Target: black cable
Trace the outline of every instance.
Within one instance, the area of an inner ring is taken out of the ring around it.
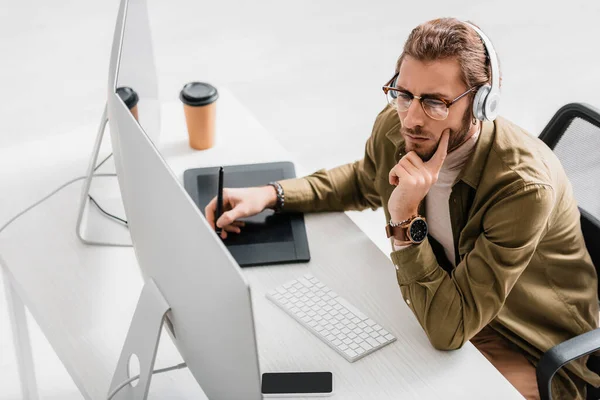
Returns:
[[[102,208],[91,195],[88,194],[89,199],[93,202],[96,207],[105,215],[116,220],[121,222],[127,225],[128,223],[127,221],[119,217],[109,213]]]

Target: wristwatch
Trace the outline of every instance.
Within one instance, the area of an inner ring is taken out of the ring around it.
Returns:
[[[425,218],[419,215],[414,215],[407,219],[398,223],[394,223],[391,219],[386,226],[386,233],[388,238],[393,237],[398,241],[409,242],[413,244],[419,244],[424,241],[428,233],[428,226]]]
[[[285,194],[283,189],[280,183],[275,181],[273,182],[269,182],[268,185],[274,187],[275,189],[277,198],[276,203],[274,207],[275,212],[281,212],[285,203]]]

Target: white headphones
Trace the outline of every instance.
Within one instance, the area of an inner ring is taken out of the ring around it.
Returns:
[[[498,115],[498,111],[500,100],[500,90],[499,65],[496,53],[490,40],[480,29],[468,22],[462,21],[476,31],[482,40],[489,57],[491,65],[492,85],[486,84],[479,88],[475,95],[473,103],[473,113],[476,118],[481,121],[487,120],[491,121],[495,120]]]

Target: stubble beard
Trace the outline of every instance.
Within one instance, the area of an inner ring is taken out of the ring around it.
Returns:
[[[472,122],[471,114],[468,109],[463,116],[461,128],[457,131],[450,129],[450,137],[448,145],[448,150],[449,152],[453,150],[463,143],[468,135],[471,128]],[[401,144],[399,149],[404,155],[408,152],[413,151],[425,162],[431,159],[431,158],[436,152],[439,145],[439,139],[436,144],[431,148],[429,146],[429,141],[427,141],[427,146],[419,143],[411,143],[407,145],[406,141]],[[408,134],[412,136],[421,137],[432,137],[424,134],[418,125],[415,129],[410,129],[402,127],[400,131],[403,138]]]

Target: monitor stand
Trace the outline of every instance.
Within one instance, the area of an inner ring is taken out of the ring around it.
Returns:
[[[84,243],[90,245],[105,246],[128,247],[132,246],[131,238],[127,226],[101,213],[96,205],[90,205],[90,190],[92,179],[100,177],[94,174],[106,126],[108,121],[107,109],[105,105],[102,115],[96,139],[83,186],[77,220],[76,229],[77,237]],[[125,215],[117,183],[114,178],[117,174],[101,174],[103,186],[103,192],[115,194],[109,198],[96,199],[102,206],[104,210],[113,214]]]
[[[114,395],[113,400],[138,399],[146,399],[148,394],[162,328],[166,318],[166,314],[171,308],[152,279],[148,279],[143,288],[116,368],[110,385],[109,396],[125,382],[131,378],[129,374],[129,363],[132,355],[136,355],[139,360],[139,379],[135,387],[131,384],[127,384]]]

